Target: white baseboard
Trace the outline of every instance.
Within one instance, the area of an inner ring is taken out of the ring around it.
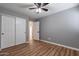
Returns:
[[[72,47],[60,44],[52,42],[51,42],[44,40],[39,40],[41,41],[52,44],[64,47],[70,49],[74,50],[79,51],[79,49],[77,48]]]

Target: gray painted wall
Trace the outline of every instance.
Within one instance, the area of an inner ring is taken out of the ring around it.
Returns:
[[[26,20],[26,26],[27,24],[26,30],[27,34],[26,32],[26,38],[28,41],[28,35],[29,37],[28,32],[29,34],[28,29],[28,23],[29,19],[28,16],[21,13],[18,13],[4,8],[0,7],[0,14],[3,14],[9,15],[17,17],[25,18]],[[0,38],[1,38],[1,15],[0,16]],[[1,43],[1,39],[0,39],[0,43]],[[0,46],[1,46],[1,45],[0,44]]]
[[[79,48],[79,8],[78,7],[74,7],[76,8],[73,8],[60,12],[46,17],[39,19],[40,23],[40,36],[41,40],[45,40],[53,42],[60,44],[62,44],[67,46],[76,47],[74,48]]]

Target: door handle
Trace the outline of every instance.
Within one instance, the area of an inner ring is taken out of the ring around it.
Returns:
[[[3,35],[4,35],[4,33],[0,33]]]

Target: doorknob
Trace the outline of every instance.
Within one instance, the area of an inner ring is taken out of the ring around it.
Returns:
[[[4,35],[4,33],[0,33],[3,35]]]

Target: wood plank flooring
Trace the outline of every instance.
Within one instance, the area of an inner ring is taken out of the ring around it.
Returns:
[[[79,51],[77,51],[69,49],[55,45],[47,43],[41,41],[37,41],[35,40],[33,41],[29,42],[31,43],[26,43],[18,45],[4,49],[1,51],[0,50],[0,54],[2,54],[2,56],[79,56]]]

